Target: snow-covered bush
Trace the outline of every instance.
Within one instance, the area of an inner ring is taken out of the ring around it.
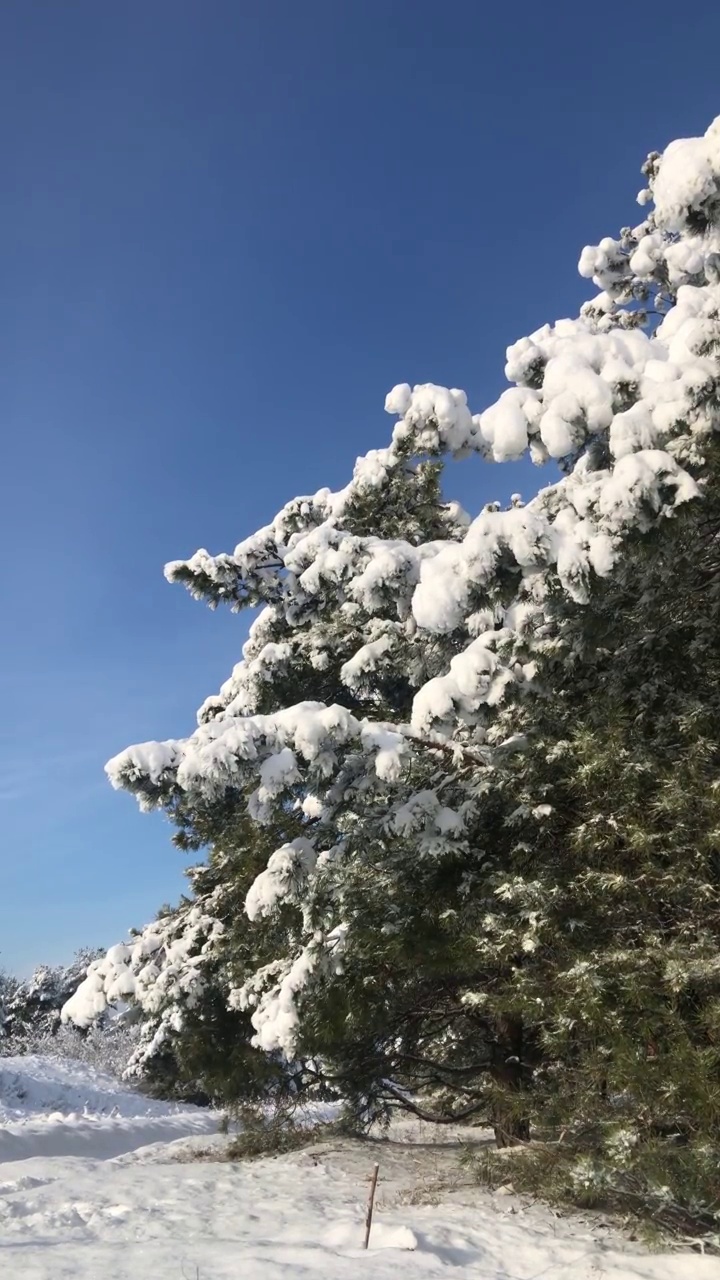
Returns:
[[[125,1073],[129,1062],[136,1050],[138,1029],[118,1019],[100,1024],[96,1023],[84,1033],[72,1026],[62,1025],[54,1032],[42,1031],[30,1033],[19,1042],[11,1040],[4,1044],[2,1056],[37,1055],[47,1058],[57,1058],[80,1062],[120,1079]]]

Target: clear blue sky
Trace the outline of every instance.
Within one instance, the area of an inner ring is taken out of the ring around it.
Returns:
[[[246,620],[208,611],[162,579],[163,563],[203,547],[228,551],[295,493],[346,482],[355,455],[387,440],[384,394],[397,381],[432,381],[465,387],[478,410],[501,391],[505,345],[546,321],[574,311],[585,293],[574,269],[581,246],[633,219],[641,159],[674,136],[701,131],[720,110],[720,8],[706,0],[692,6],[420,0],[64,0],[5,0],[0,9],[1,498],[2,608],[0,679],[0,963],[24,971],[37,961],[62,961],[80,944],[110,944],[179,893],[182,862],[162,818],[145,816],[104,782],[103,761],[130,742],[189,732],[198,703],[220,685],[239,656]],[[477,466],[457,469],[457,493],[469,507],[539,483],[536,471]]]

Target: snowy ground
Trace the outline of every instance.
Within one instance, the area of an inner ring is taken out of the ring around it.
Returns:
[[[0,1058],[0,1163],[13,1162],[35,1157],[57,1157],[83,1155],[105,1160],[148,1144],[217,1131],[218,1117],[205,1110],[157,1101],[144,1097],[101,1072],[77,1062],[28,1056]]]
[[[78,1065],[29,1058],[0,1060],[0,1276],[25,1280],[323,1280],[431,1280],[601,1280],[720,1280],[720,1260],[686,1255],[646,1255],[597,1222],[561,1217],[507,1196],[485,1194],[472,1186],[458,1166],[456,1138],[406,1124],[391,1142],[328,1141],[287,1156],[234,1164],[217,1159],[227,1141],[217,1134],[217,1116],[191,1108],[152,1102]],[[361,1250],[367,1179],[375,1159],[381,1165],[376,1217],[369,1254]]]

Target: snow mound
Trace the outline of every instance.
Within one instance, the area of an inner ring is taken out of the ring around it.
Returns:
[[[66,1115],[79,1112],[84,1114],[135,1117],[139,1115],[167,1116],[182,1109],[177,1105],[144,1097],[110,1075],[82,1062],[38,1055],[0,1057],[0,1124],[25,1120],[33,1116],[47,1117],[51,1112]]]
[[[412,1251],[418,1247],[417,1238],[408,1227],[400,1225],[389,1225],[377,1221],[372,1229],[369,1252],[390,1249]],[[360,1233],[357,1220],[353,1220],[346,1223],[340,1223],[333,1227],[326,1233],[324,1241],[325,1245],[332,1248],[355,1249],[359,1251],[358,1245]]]

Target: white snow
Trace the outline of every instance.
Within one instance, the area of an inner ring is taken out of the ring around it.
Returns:
[[[192,1004],[203,988],[203,966],[214,941],[222,931],[222,924],[202,911],[199,906],[191,902],[176,912],[157,920],[124,943],[115,944],[104,956],[90,964],[86,977],[62,1009],[62,1020],[86,1029],[108,1006],[130,999],[146,1012],[157,1016],[161,1023],[171,1024],[177,1016],[177,1002],[181,998]]]
[[[198,1108],[182,1112],[172,1112],[164,1115],[123,1117],[86,1115],[82,1112],[52,1113],[43,1118],[0,1125],[0,1164],[7,1162],[23,1162],[38,1156],[67,1157],[90,1155],[102,1159],[110,1159],[153,1143],[168,1142],[195,1135],[214,1133],[218,1126],[218,1115]]]
[[[266,869],[256,877],[246,896],[245,908],[248,918],[252,921],[271,914],[282,901],[298,901],[307,876],[316,864],[317,854],[311,842],[302,836],[277,849],[269,859]]]
[[[720,1259],[646,1253],[600,1225],[578,1216],[560,1217],[511,1195],[492,1195],[477,1188],[457,1164],[457,1135],[406,1124],[391,1143],[323,1142],[286,1156],[236,1163],[219,1160],[226,1140],[219,1136],[166,1141],[178,1132],[157,1133],[156,1126],[185,1114],[188,1124],[194,1111],[150,1102],[80,1065],[32,1059],[3,1059],[0,1092],[6,1112],[27,1114],[11,1122],[19,1143],[0,1168],[0,1275],[25,1280],[200,1280],[394,1280],[429,1280],[450,1275],[455,1280],[596,1280],[681,1280],[691,1273],[699,1280],[720,1280]],[[57,1127],[42,1108],[60,1103],[68,1114],[85,1092],[95,1107],[114,1104],[150,1144],[119,1156],[108,1142],[108,1125],[98,1113],[82,1148],[62,1154],[55,1141]],[[381,1163],[370,1251],[361,1248],[368,1178],[375,1160]],[[40,1115],[45,1115],[46,1146],[40,1142]],[[33,1134],[32,1142],[21,1143],[23,1125]]]
[[[25,1160],[38,1156],[65,1156],[87,1154],[109,1158],[151,1143],[217,1131],[218,1115],[210,1110],[149,1099],[108,1075],[82,1062],[29,1055],[0,1057],[0,1162]]]
[[[141,1114],[164,1116],[177,1109],[167,1103],[140,1096],[136,1091],[120,1083],[110,1075],[81,1062],[38,1055],[0,1057],[0,1125],[17,1122],[33,1122],[47,1118],[53,1113],[68,1114],[82,1112],[98,1117],[114,1114],[126,1117],[136,1117]]]
[[[652,192],[658,225],[669,231],[682,232],[687,227],[687,210],[707,212],[718,200],[718,174],[720,170],[720,117],[712,122],[704,136],[675,140],[665,149]]]

